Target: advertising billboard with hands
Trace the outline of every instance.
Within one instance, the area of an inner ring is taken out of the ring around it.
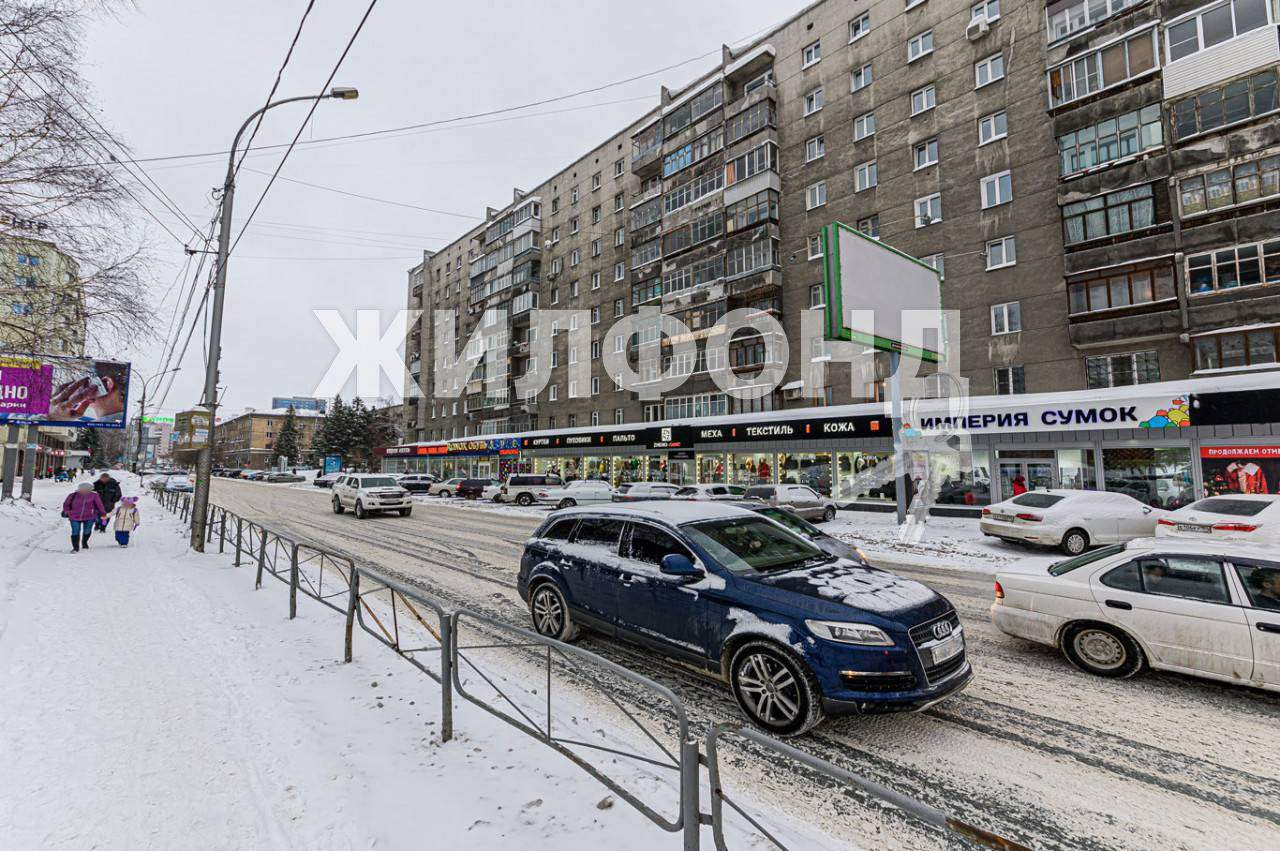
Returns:
[[[40,355],[0,355],[0,424],[24,425],[29,424],[76,427],[123,428],[125,423],[130,372],[130,363],[113,361]]]

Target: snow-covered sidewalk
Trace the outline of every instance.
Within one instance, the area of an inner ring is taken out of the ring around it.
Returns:
[[[297,620],[288,622],[285,590],[275,582],[255,593],[250,568],[232,568],[230,558],[189,553],[176,521],[149,498],[140,501],[144,521],[132,547],[120,550],[108,535],[96,535],[88,551],[73,555],[57,506],[69,487],[42,483],[34,506],[0,506],[0,831],[5,849],[102,847],[111,848],[385,847],[556,848],[608,845],[614,850],[677,846],[679,838],[658,829],[569,762],[482,711],[466,711],[451,743],[439,744],[439,687],[372,641],[357,642],[355,662],[341,665],[342,617],[305,601]]]

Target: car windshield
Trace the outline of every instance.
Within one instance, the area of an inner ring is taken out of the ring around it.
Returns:
[[[739,575],[789,569],[808,562],[828,561],[832,559],[807,541],[765,519],[749,517],[704,522],[683,526],[682,530],[730,572]]]
[[[1038,508],[1048,508],[1053,506],[1062,501],[1066,497],[1059,495],[1055,495],[1043,493],[1027,493],[1018,496],[1009,501],[1013,504],[1023,507]]]
[[[1116,544],[1096,549],[1075,557],[1054,563],[1047,571],[1053,576],[1060,576],[1078,568],[1123,552],[1125,548],[1125,544]]]
[[[1272,501],[1237,499],[1226,497],[1211,497],[1199,501],[1189,506],[1189,510],[1197,510],[1212,513],[1234,516],[1247,517],[1255,516],[1271,505]]]
[[[368,488],[395,487],[397,482],[390,477],[367,477],[359,480],[361,488]]]
[[[758,510],[757,513],[767,517],[810,539],[825,536],[821,530],[789,511],[771,507]]]

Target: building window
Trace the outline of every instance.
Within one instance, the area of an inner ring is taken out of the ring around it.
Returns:
[[[819,62],[822,58],[821,47],[821,40],[812,43],[804,47],[802,53],[802,68],[807,68]]]
[[[552,287],[550,295],[551,295],[550,304],[555,305],[559,303],[559,291],[558,287]]]
[[[1222,87],[1209,90],[1173,103],[1171,111],[1174,136],[1176,141],[1277,111],[1277,71],[1269,70],[1248,78],[1231,82]]]
[[[570,189],[570,201],[571,205],[577,205],[579,198],[579,192],[578,187],[575,186]]]
[[[548,385],[548,401],[557,401],[558,397],[558,385],[554,384]]]
[[[809,289],[809,308],[821,308],[825,306],[824,288],[822,284],[812,284]]]
[[[1280,284],[1280,239],[1267,242],[1241,245],[1213,251],[1188,255],[1186,260],[1188,287],[1192,295],[1208,293],[1262,284]]]
[[[1243,163],[1179,180],[1180,211],[1184,217],[1226,208],[1280,195],[1280,154]]]
[[[560,240],[560,227],[554,227],[551,232],[551,240],[552,244],[557,244]]]
[[[931,84],[911,93],[911,113],[913,116],[934,108],[936,105],[936,90],[935,85]]]
[[[809,236],[807,242],[807,252],[809,260],[819,259],[824,256],[822,244],[821,234]]]
[[[777,145],[770,140],[726,163],[723,175],[723,186],[730,186],[764,171],[776,169],[777,160]]]
[[[1065,177],[1163,146],[1161,104],[1155,103],[1058,137],[1060,157],[1060,174]]]
[[[1016,265],[1016,239],[1013,235],[987,242],[985,251],[986,257],[986,267],[987,271]]]
[[[1127,386],[1156,382],[1160,381],[1160,373],[1158,353],[1152,350],[1138,352],[1091,357],[1086,358],[1086,367],[1087,389],[1093,389]]]
[[[615,229],[614,240],[614,247],[621,247],[625,245],[625,227],[620,227]]]
[[[982,0],[984,1],[971,6],[971,20],[984,20],[989,23],[999,19],[1001,15],[1000,4],[1000,0]]]
[[[1128,7],[1145,0],[1057,0],[1047,6],[1048,40],[1051,44],[1074,33],[1088,28]]]
[[[600,323],[601,317],[601,310],[599,306],[595,306],[591,308],[591,324],[596,325]]]
[[[688,396],[666,398],[663,415],[667,419],[695,418],[710,416],[722,416],[728,413],[727,395],[723,393],[706,393]]]
[[[820,86],[805,94],[804,99],[804,115],[808,116],[822,109],[823,105],[823,90]]]
[[[614,411],[614,424],[619,425],[623,424],[624,420],[624,413],[622,408],[615,408]]]
[[[1073,244],[1134,231],[1153,226],[1155,222],[1154,200],[1152,187],[1148,184],[1117,191],[1064,206],[1062,210],[1065,243]]]
[[[600,380],[598,376],[593,376],[590,383],[591,395],[599,395],[600,391]],[[592,425],[599,424],[593,421]],[[593,412],[593,420],[596,416]]]
[[[1012,202],[1011,172],[1007,170],[981,179],[981,192],[982,208],[987,209]]]
[[[907,44],[907,57],[909,63],[929,54],[933,51],[933,34],[932,30],[927,30],[910,38]]]
[[[578,387],[578,383],[575,379],[568,382],[568,389],[567,398],[579,398]],[[575,415],[570,414],[570,425],[573,425]]]
[[[938,160],[938,139],[935,137],[913,145],[914,170],[919,170],[923,168],[937,164]]]
[[[602,210],[600,205],[597,205],[592,208],[591,215],[592,224],[599,224],[602,217]]]
[[[857,220],[856,225],[857,230],[863,234],[872,238],[879,239],[880,233],[880,220],[878,214],[874,214]]]
[[[1145,31],[1114,42],[1100,49],[1052,68],[1048,72],[1050,107],[1057,107],[1127,81],[1157,68],[1155,48],[1156,28]]]
[[[601,187],[602,183],[602,174],[598,172],[593,174],[591,179],[592,191],[597,190]]]
[[[995,395],[1006,395],[1021,394],[1025,392],[1024,368],[1020,365],[994,369]]]
[[[577,234],[580,228],[579,227],[580,223],[578,217],[572,217],[570,220],[570,234]]]
[[[725,138],[728,143],[732,143],[744,138],[766,127],[774,126],[775,118],[771,101],[763,100],[755,103],[726,120]]]
[[[625,299],[615,299],[613,306],[613,317],[619,317],[625,314]]]
[[[1230,0],[1196,12],[1165,27],[1167,50],[1167,61],[1171,63],[1212,47],[1267,24],[1269,17],[1267,0]]]
[[[575,267],[580,264],[581,258],[581,254],[580,249],[571,249],[569,265]]]
[[[940,280],[945,278],[945,271],[944,256],[941,252],[936,254],[928,255],[920,258],[921,262],[933,268],[937,271]]]
[[[614,277],[614,282],[619,282],[624,280],[626,275],[626,268],[624,263],[618,262],[620,263],[615,264]]]
[[[849,43],[852,43],[868,34],[871,27],[870,12],[866,12],[857,18],[849,22]]]
[[[614,212],[623,212],[625,205],[625,197],[624,193],[617,193],[614,198]]]
[[[811,210],[826,204],[827,198],[827,186],[825,180],[809,186],[806,191],[806,209]]]
[[[868,112],[857,117],[854,121],[854,141],[859,141],[868,137],[874,134],[876,126],[874,112]]]
[[[857,165],[855,168],[855,192],[859,192],[877,186],[877,162],[874,160]]]
[[[979,146],[1007,137],[1007,116],[1004,110],[999,111],[979,118]]]
[[[774,190],[765,190],[731,204],[725,209],[725,232],[732,233],[768,221],[778,221],[778,193]]]
[[[975,90],[1004,78],[1005,74],[1003,54],[998,53],[975,64]]]
[[[1145,304],[1173,297],[1172,269],[1165,267],[1160,269],[1146,269],[1114,274],[1099,278],[1075,282],[1068,284],[1069,312],[1073,315]]]
[[[997,335],[1021,332],[1020,302],[1010,302],[1008,303],[998,304],[991,306],[991,316],[992,334]]]
[[[825,144],[823,136],[819,135],[811,138],[806,141],[805,148],[805,162],[811,162],[821,158],[825,155]]]
[[[1270,326],[1229,333],[1197,336],[1195,342],[1196,370],[1231,369],[1270,366],[1277,364],[1277,326]]]
[[[942,221],[942,210],[940,193],[935,193],[928,196],[916,199],[914,203],[915,217],[915,228],[922,228]]]
[[[873,74],[872,65],[869,63],[861,67],[853,70],[851,74],[851,91],[855,92],[863,89],[871,85],[873,81]]]
[[[592,241],[590,248],[592,257],[599,257],[602,252],[602,240],[598,238]]]

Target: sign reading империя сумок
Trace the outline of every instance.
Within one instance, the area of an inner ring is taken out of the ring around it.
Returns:
[[[1092,401],[1074,401],[1068,398],[1046,403],[1021,403],[1011,396],[1007,405],[985,405],[970,411],[949,411],[942,405],[922,404],[916,413],[917,422],[904,423],[904,432],[930,434],[948,431],[965,431],[979,433],[1026,431],[1070,431],[1104,429],[1181,428],[1192,424],[1188,394],[1181,394],[1146,397],[1130,397],[1120,400]]]

